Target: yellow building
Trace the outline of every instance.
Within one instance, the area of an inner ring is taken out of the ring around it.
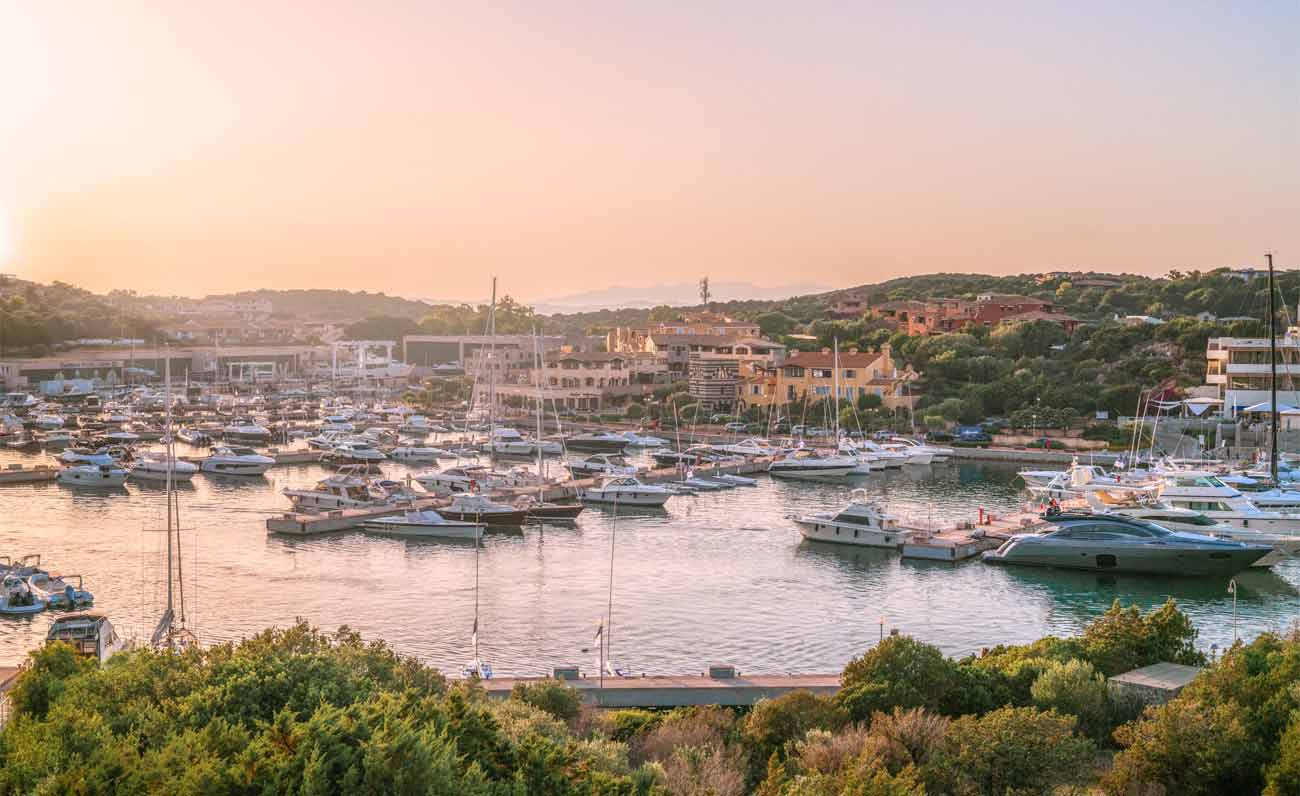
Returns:
[[[783,405],[805,396],[813,400],[831,397],[835,382],[835,358],[830,348],[815,352],[792,352],[780,367],[765,369],[741,383],[741,407]],[[886,408],[911,407],[913,397],[904,393],[903,385],[917,376],[913,371],[899,371],[892,358],[889,346],[885,344],[880,352],[860,352],[854,348],[839,352],[838,361],[839,398],[855,401],[862,395],[877,394]]]

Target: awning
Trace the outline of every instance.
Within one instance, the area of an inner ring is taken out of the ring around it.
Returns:
[[[1264,401],[1241,409],[1240,411],[1250,413],[1271,413],[1273,409],[1272,403],[1268,401]],[[1280,403],[1276,406],[1278,411],[1283,412],[1296,409],[1296,407],[1289,405]]]

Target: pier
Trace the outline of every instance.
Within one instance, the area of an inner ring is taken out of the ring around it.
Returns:
[[[60,468],[47,465],[37,465],[29,467],[19,464],[11,464],[0,471],[0,485],[36,483],[56,480]]]
[[[840,674],[734,675],[730,667],[714,667],[710,672],[694,675],[629,677],[598,677],[562,678],[566,685],[577,690],[586,704],[602,708],[665,708],[708,705],[751,706],[761,700],[775,698],[794,691],[807,691],[824,696],[830,696],[838,692],[841,686]],[[515,678],[505,677],[480,681],[480,685],[490,697],[501,699],[508,697],[515,684],[537,682],[544,678]]]

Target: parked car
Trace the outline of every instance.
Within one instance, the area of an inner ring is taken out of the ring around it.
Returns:
[[[1064,443],[1058,440],[1043,437],[1034,440],[1027,445],[1028,448],[1039,448],[1053,450],[1063,450],[1067,447]]]
[[[748,428],[746,423],[738,421],[733,421],[725,424],[724,430],[731,432],[743,432]]]
[[[950,442],[955,439],[954,435],[945,431],[930,431],[925,436],[925,440],[933,442]]]

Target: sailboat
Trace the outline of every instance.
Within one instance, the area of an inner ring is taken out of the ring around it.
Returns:
[[[479,558],[482,541],[481,534],[475,536],[474,615],[471,637],[472,659],[462,671],[464,677],[469,678],[490,679],[493,675],[491,665],[482,659],[480,652],[478,639],[479,625],[479,615],[480,575]]]
[[[150,643],[154,648],[177,650],[197,645],[197,637],[188,629],[186,619],[179,514],[179,499],[176,487],[174,436],[171,394],[170,355],[165,358],[164,389],[166,397],[165,431],[164,438],[165,442],[166,530],[166,607],[151,637]]]
[[[520,496],[515,505],[524,508],[528,520],[573,520],[586,508],[582,503],[560,504],[545,501],[544,495],[546,486],[549,481],[546,477],[544,456],[546,452],[543,441],[543,416],[545,400],[543,365],[543,360],[536,329],[533,330],[535,385],[537,390],[536,411],[536,461],[539,480],[537,497]]]
[[[801,450],[788,455],[777,458],[768,467],[769,475],[779,477],[822,480],[843,478],[858,471],[859,463],[855,457],[813,451]],[[834,415],[834,437],[838,443],[839,437],[838,406],[839,394],[839,374],[838,343],[835,339],[832,367],[833,388],[830,405]]]

